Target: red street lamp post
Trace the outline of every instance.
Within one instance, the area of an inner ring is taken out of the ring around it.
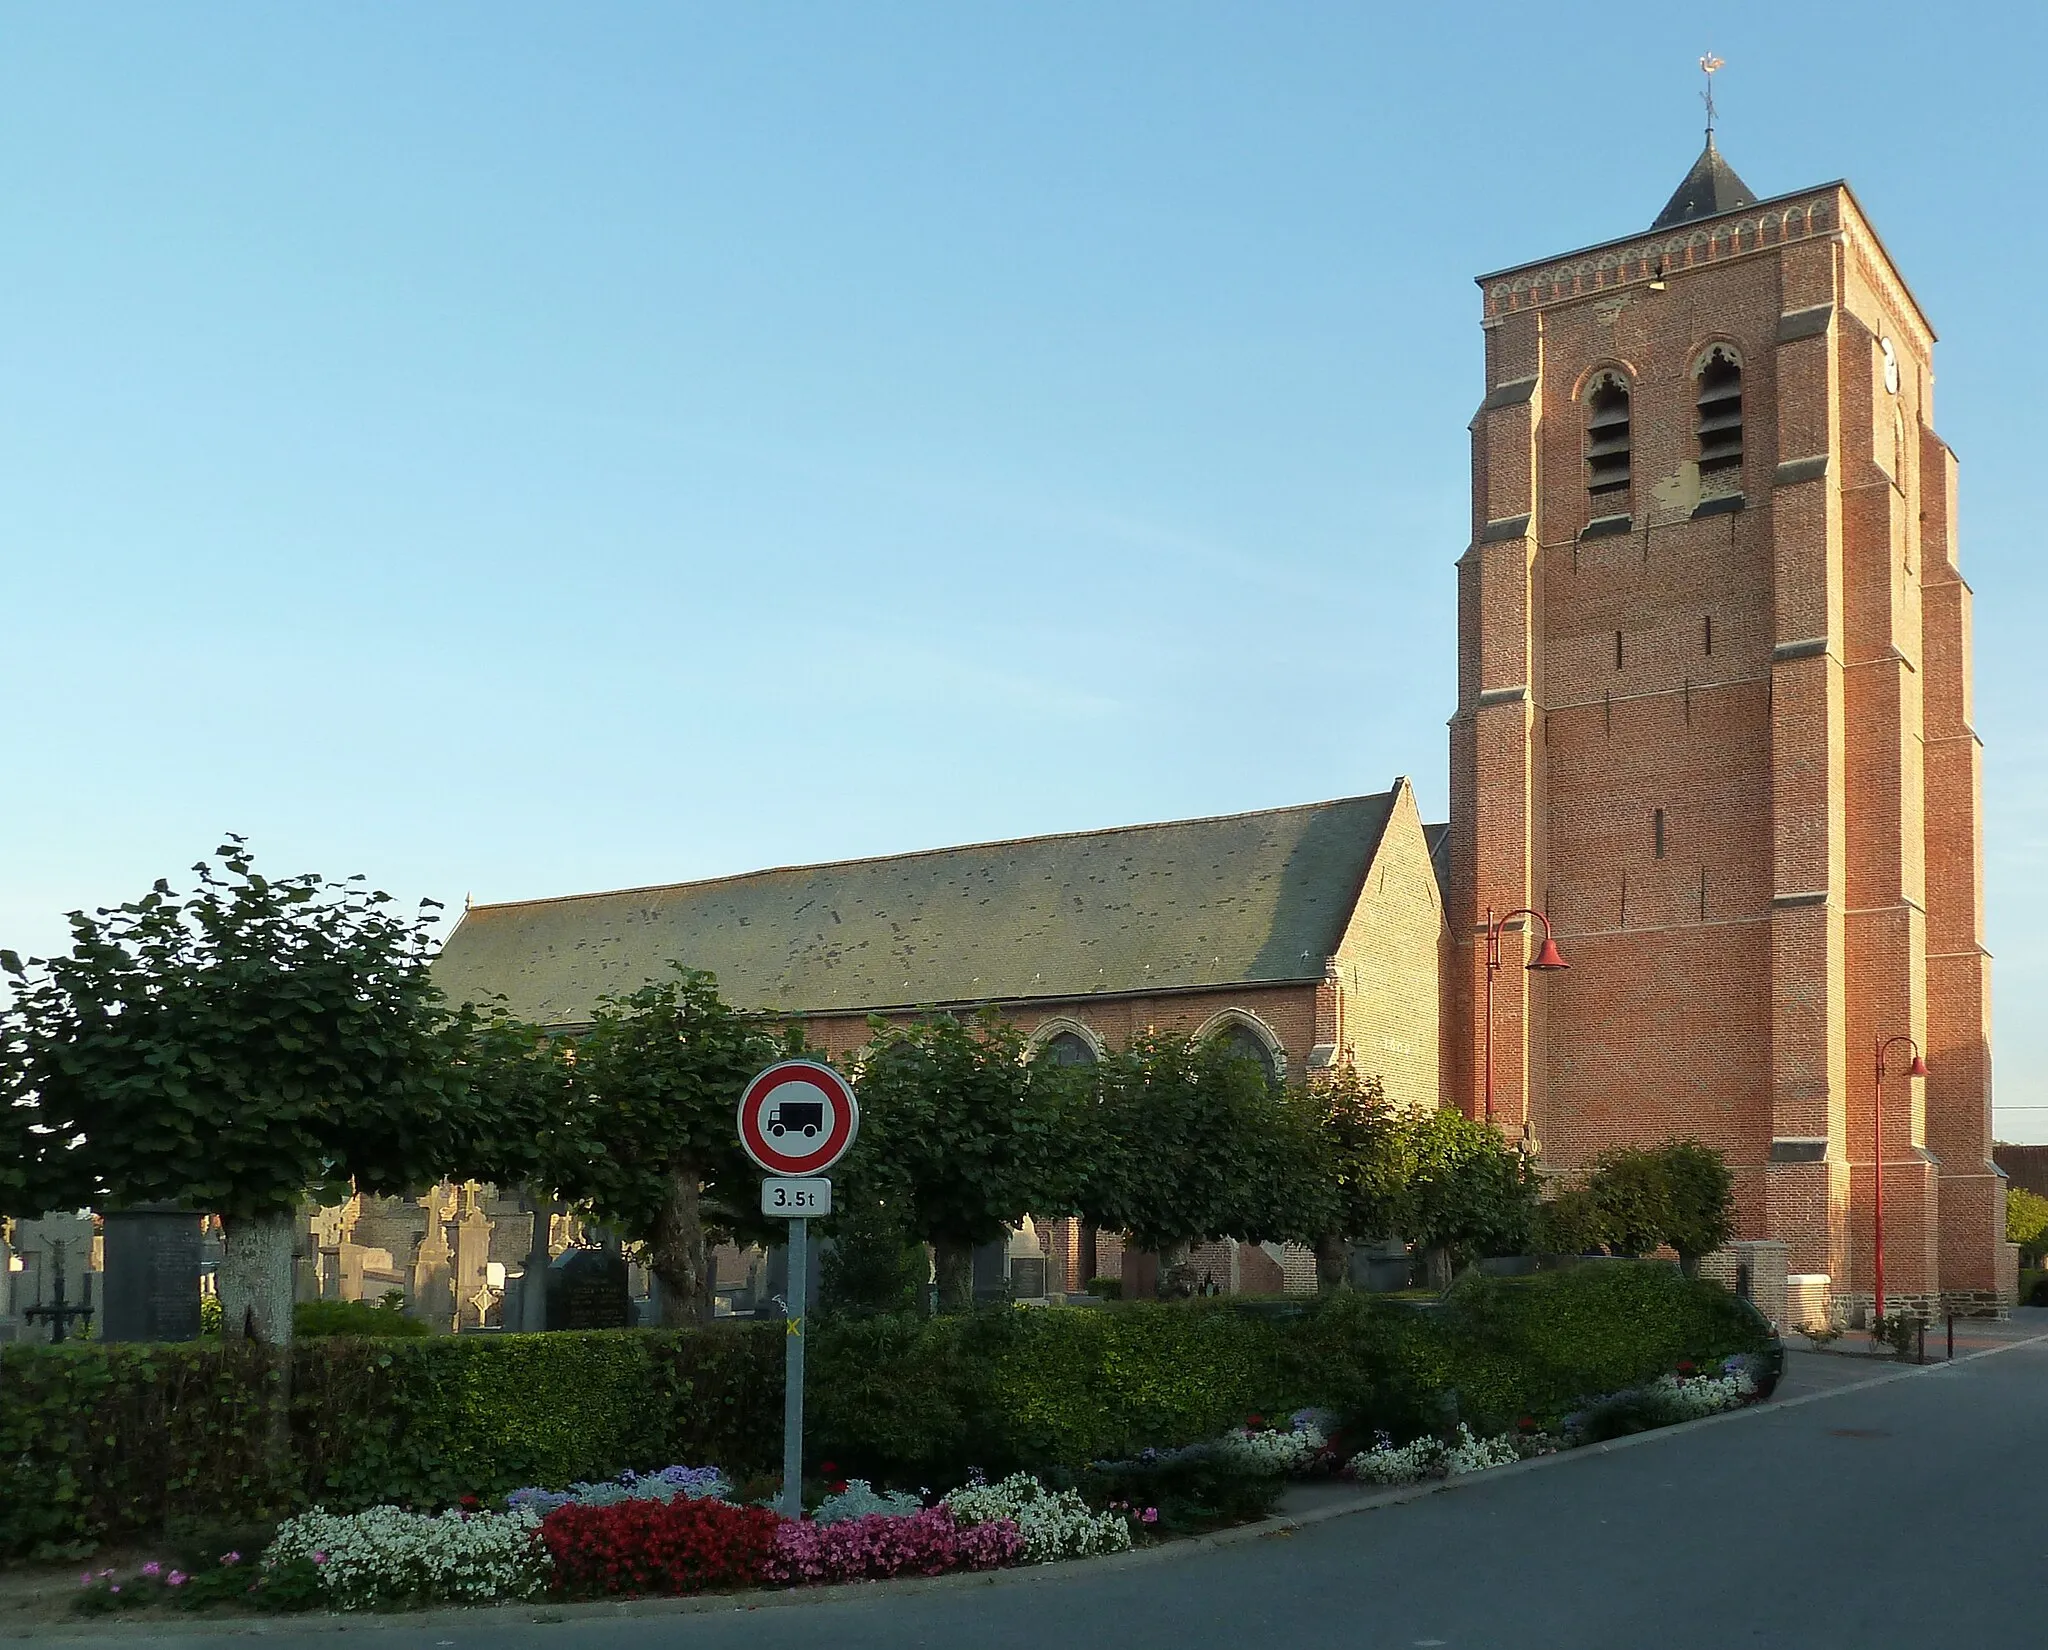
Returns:
[[[1542,924],[1543,937],[1535,958],[1526,965],[1527,971],[1561,971],[1569,966],[1554,942],[1547,915],[1531,908],[1520,908],[1495,919],[1490,906],[1487,911],[1485,1002],[1485,1060],[1484,1093],[1485,1120],[1490,1124],[1494,1121],[1493,1028],[1494,977],[1501,968],[1500,935],[1506,924],[1519,917],[1533,917]],[[1524,1084],[1526,1122],[1526,1072]]]
[[[1873,1095],[1873,1182],[1875,1315],[1881,1319],[1885,1314],[1883,1223],[1883,1202],[1882,1086],[1886,1073],[1886,1055],[1893,1046],[1902,1044],[1912,1050],[1912,1058],[1904,1074],[1910,1078],[1928,1076],[1929,1070],[1913,1037],[1902,1034],[1887,1038],[1880,1035],[1876,1041]]]

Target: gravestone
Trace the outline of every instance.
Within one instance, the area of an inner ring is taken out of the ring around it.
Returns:
[[[1045,1297],[1047,1281],[1047,1261],[1041,1256],[1015,1257],[1010,1260],[1010,1289],[1014,1298],[1021,1300],[1037,1300]]]
[[[1008,1270],[1008,1245],[1006,1239],[974,1246],[971,1252],[972,1293],[977,1301],[996,1301],[1006,1299],[1011,1291]]]
[[[548,1269],[546,1287],[546,1328],[551,1331],[627,1328],[632,1324],[627,1264],[623,1256],[614,1251],[573,1247],[557,1257]]]
[[[100,1337],[106,1342],[166,1342],[196,1340],[200,1334],[201,1216],[169,1205],[146,1205],[104,1214],[103,1293]]]

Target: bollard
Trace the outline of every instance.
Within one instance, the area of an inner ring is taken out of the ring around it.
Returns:
[[[1947,1316],[1947,1358],[1952,1362],[1954,1354],[1954,1338],[1955,1316],[1952,1310]]]
[[[1917,1321],[1916,1334],[1916,1352],[1917,1362],[1923,1366],[1926,1362],[1925,1344],[1926,1336],[1926,1321],[1922,1319]]]

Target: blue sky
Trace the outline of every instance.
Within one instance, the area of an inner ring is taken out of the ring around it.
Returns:
[[[274,869],[362,870],[403,897],[498,899],[700,877],[774,864],[1304,801],[1414,778],[1430,815],[1446,807],[1444,721],[1453,703],[1452,563],[1467,538],[1466,423],[1481,391],[1476,273],[1634,231],[1655,214],[1699,147],[1698,55],[1720,53],[1724,151],[1760,194],[1848,175],[1940,332],[1938,422],[1962,457],[1964,566],[1979,595],[1977,724],[1985,739],[2001,1135],[2048,1141],[2048,1027],[2031,1008],[2048,976],[2048,736],[2037,713],[2039,306],[2048,133],[2037,81],[2048,25],[2038,8],[1972,8],[1932,31],[1920,5],[1662,7],[1125,4],[770,6],[440,4],[31,7],[0,6],[0,377],[1,943],[36,952],[62,943],[64,909],[128,897],[240,830]]]

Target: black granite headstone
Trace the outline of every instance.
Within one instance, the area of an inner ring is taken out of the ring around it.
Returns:
[[[1020,1300],[1038,1300],[1046,1295],[1048,1270],[1047,1261],[1042,1257],[1018,1257],[1010,1261],[1010,1286],[1013,1296]]]
[[[975,1300],[1003,1300],[1010,1292],[1007,1240],[998,1241],[975,1246],[971,1252],[972,1288]]]
[[[201,1334],[200,1273],[201,1216],[160,1204],[110,1212],[104,1215],[104,1281],[99,1333],[106,1342],[164,1342],[194,1340]]]
[[[632,1324],[627,1262],[621,1254],[597,1249],[571,1248],[555,1259],[548,1271],[546,1289],[546,1328],[551,1331],[626,1328]]]

